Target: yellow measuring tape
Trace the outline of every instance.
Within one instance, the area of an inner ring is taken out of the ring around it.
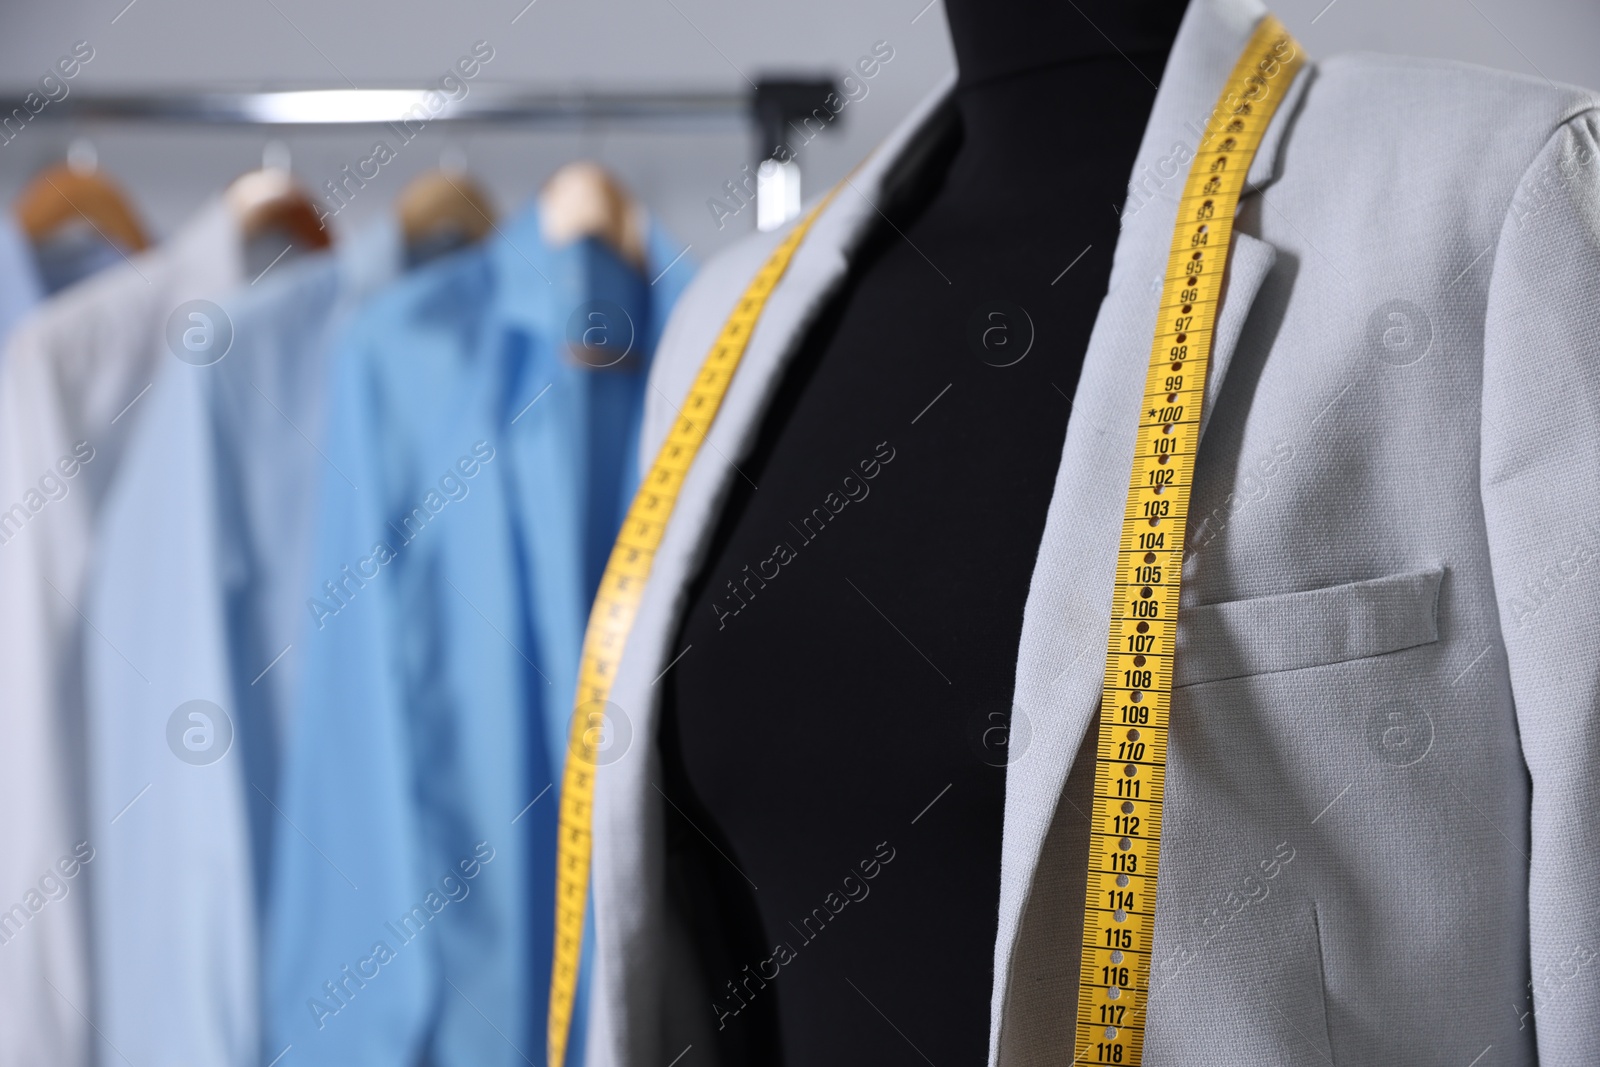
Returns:
[[[549,1067],[562,1067],[575,1003],[592,847],[592,805],[600,742],[605,733],[609,693],[652,566],[686,475],[721,404],[761,312],[807,232],[831,200],[837,188],[815,206],[776,247],[739,300],[708,354],[677,417],[633,500],[606,565],[586,629],[560,801],[555,944],[547,1028]]]
[[[1296,44],[1276,17],[1262,19],[1233,70],[1199,145],[1180,199],[1143,399],[1138,437],[1124,514],[1100,712],[1074,1064],[1141,1065],[1149,989],[1172,682],[1184,542],[1206,378],[1235,213],[1251,161],[1286,89],[1304,61]]]
[[[1121,542],[1117,602],[1123,612],[1113,617],[1102,708],[1119,709],[1102,717],[1096,777],[1096,794],[1075,1062],[1137,1065],[1142,1057],[1143,1017],[1148,986],[1168,705],[1183,538],[1208,358],[1235,209],[1251,159],[1280,98],[1301,63],[1296,45],[1276,19],[1267,16],[1257,29],[1228,82],[1185,185],[1163,297]],[[547,1031],[549,1065],[562,1067],[575,1003],[592,849],[592,800],[610,690],[656,554],[683,483],[748,344],[751,330],[802,240],[832,198],[831,192],[775,248],[726,321],[635,498],[607,563],[585,635],[560,806],[556,932]]]

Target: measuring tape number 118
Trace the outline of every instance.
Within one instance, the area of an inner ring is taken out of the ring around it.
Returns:
[[[1181,197],[1162,292],[1123,520],[1101,702],[1073,1064],[1138,1065],[1142,1063],[1155,917],[1168,729],[1185,533],[1208,367],[1235,213],[1252,159],[1277,108],[1303,61],[1298,46],[1276,17],[1263,17],[1232,72],[1195,154]]]

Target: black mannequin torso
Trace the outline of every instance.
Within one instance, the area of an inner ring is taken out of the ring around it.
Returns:
[[[1106,285],[1127,181],[1184,0],[1081,0],[1064,5],[946,0],[960,71],[949,145],[914,193],[882,208],[891,219],[855,258],[844,291],[807,335],[740,470],[759,488],[737,477],[701,573],[691,588],[680,647],[694,647],[667,675],[661,746],[672,867],[705,953],[726,1062],[849,1065],[905,1059],[907,1039],[942,1064],[981,1064],[986,1053],[1006,758],[1004,743],[1022,615],[1084,350]],[[802,924],[860,864],[892,853],[860,898],[840,907],[821,935]],[[820,532],[796,526],[865,461],[878,463],[876,478]],[[771,583],[737,586],[778,541],[795,555]],[[748,980],[782,943],[794,954],[770,982]],[[1020,362],[1025,325],[1023,308],[1035,339]]]

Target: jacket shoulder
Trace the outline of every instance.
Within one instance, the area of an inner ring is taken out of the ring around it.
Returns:
[[[1600,106],[1600,92],[1531,75],[1520,74],[1452,60],[1361,52],[1337,55],[1317,63],[1318,89],[1368,115],[1381,111],[1404,123],[1426,140],[1432,131],[1453,137],[1468,132],[1486,145],[1507,137],[1530,138],[1541,144],[1556,128],[1581,113]]]
[[[1580,125],[1600,107],[1600,94],[1577,87],[1454,61],[1354,52],[1321,61],[1293,117],[1281,151],[1284,184],[1274,195],[1295,200],[1295,191],[1346,217],[1353,232],[1366,232],[1373,241],[1394,240],[1401,231],[1432,248],[1448,243],[1449,234],[1470,234],[1470,242],[1486,243],[1500,228],[1536,160],[1574,121]]]

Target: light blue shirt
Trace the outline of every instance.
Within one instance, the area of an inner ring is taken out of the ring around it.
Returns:
[[[127,261],[128,255],[98,233],[74,225],[57,234],[49,236],[31,250],[33,264],[43,293],[53,295],[105,270]]]
[[[8,212],[0,212],[0,344],[20,319],[39,302],[43,294],[42,284],[33,251],[27,239]]]
[[[652,235],[646,281],[592,241],[555,252],[541,245],[536,213],[530,209],[489,242],[420,268],[369,306],[337,358],[326,448],[316,559],[304,606],[303,673],[279,805],[295,832],[279,834],[267,948],[268,1060],[290,1046],[294,1064],[474,1067],[542,1062],[553,927],[559,780],[586,612],[637,475],[633,462],[648,362],[668,309],[690,274],[671,241]],[[586,366],[572,354],[567,337],[616,347],[588,354],[602,364],[628,347],[627,358],[606,370]]]
[[[93,631],[86,644],[87,726],[95,839],[92,957],[98,1025],[108,1043],[139,1064],[186,1063],[255,1067],[260,1049],[259,912],[274,833],[294,833],[271,807],[288,699],[300,660],[292,647],[301,614],[315,485],[327,464],[320,447],[329,349],[360,303],[399,267],[399,238],[388,223],[358,235],[335,252],[289,261],[223,300],[221,314],[205,311],[221,360],[204,366],[165,355],[147,396],[103,513],[86,609]]]

